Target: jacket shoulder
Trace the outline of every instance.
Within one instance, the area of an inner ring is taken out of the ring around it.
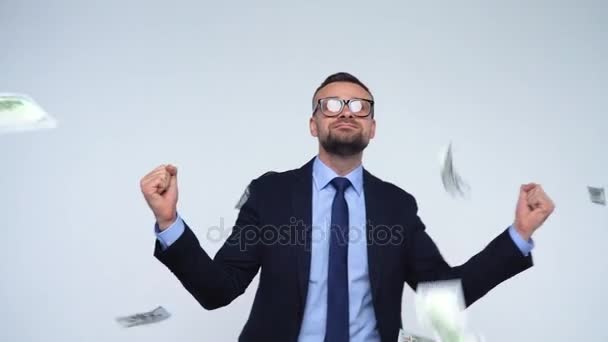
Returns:
[[[379,190],[393,201],[400,203],[406,203],[416,205],[417,207],[415,198],[413,194],[404,189],[392,182],[383,180],[378,177],[367,172],[370,180]]]
[[[296,171],[297,169],[281,171],[272,170],[267,171],[252,179],[249,185],[250,188],[255,188],[258,193],[265,194],[274,194],[291,188],[294,183],[298,178]]]

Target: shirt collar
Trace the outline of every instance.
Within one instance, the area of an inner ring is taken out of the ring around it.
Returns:
[[[313,163],[313,181],[315,182],[316,188],[320,190],[327,186],[331,181],[334,177],[339,177],[339,175],[320,160],[317,155]],[[361,164],[359,166],[343,177],[348,178],[351,183],[356,193],[360,196],[363,190],[363,169]]]

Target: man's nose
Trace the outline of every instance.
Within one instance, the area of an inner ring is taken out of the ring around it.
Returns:
[[[351,111],[349,106],[347,105],[345,105],[341,113],[340,112],[340,117],[350,117],[350,118],[354,117],[353,113]]]

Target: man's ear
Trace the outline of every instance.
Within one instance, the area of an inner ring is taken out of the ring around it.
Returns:
[[[309,122],[309,126],[310,132],[313,137],[317,137],[318,135],[318,130],[317,123],[316,123],[314,115],[310,117]]]

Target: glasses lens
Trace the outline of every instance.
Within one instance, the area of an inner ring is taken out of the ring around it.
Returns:
[[[350,111],[354,114],[361,112],[363,109],[363,101],[359,100],[351,100],[349,103],[349,107]]]
[[[324,99],[322,102],[322,108],[325,113],[332,114],[336,114],[340,112],[342,107],[342,102],[338,99]]]
[[[349,107],[351,111],[353,114],[358,116],[365,117],[370,114],[372,109],[372,104],[368,101],[355,99],[350,102],[350,106]]]

